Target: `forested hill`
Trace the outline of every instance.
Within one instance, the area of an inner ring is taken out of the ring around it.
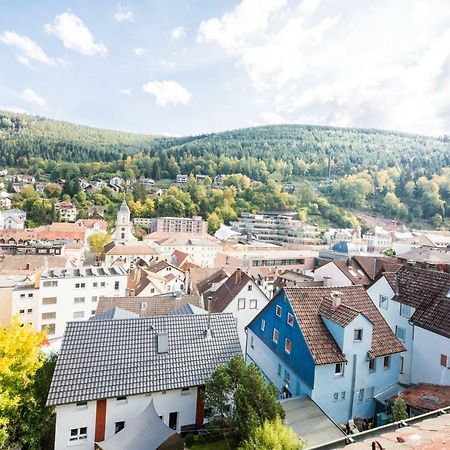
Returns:
[[[141,152],[155,157],[162,151],[169,157],[174,156],[177,161],[191,157],[199,160],[222,156],[241,158],[251,157],[263,161],[268,165],[273,161],[283,160],[293,166],[305,163],[310,166],[308,172],[312,176],[322,176],[326,170],[328,151],[332,154],[334,174],[340,176],[364,170],[373,170],[394,167],[404,167],[414,172],[418,170],[429,176],[443,167],[450,167],[450,143],[445,139],[374,130],[349,129],[301,125],[283,125],[258,127],[190,137],[171,138],[99,129],[12,112],[0,112],[0,165],[13,166],[18,164],[22,158],[41,158],[45,160],[76,162],[112,161]]]

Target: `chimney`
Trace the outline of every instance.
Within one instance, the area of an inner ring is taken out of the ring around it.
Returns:
[[[331,291],[330,295],[332,300],[332,305],[333,309],[338,308],[341,304],[341,292],[335,291]]]
[[[323,279],[323,286],[326,287],[332,287],[332,277],[328,276],[324,276]]]
[[[237,284],[240,281],[241,277],[241,268],[238,267],[236,270],[235,275],[235,280]]]
[[[205,335],[206,339],[211,339],[211,312],[212,298],[210,295],[207,300],[208,304],[207,326],[207,328],[205,331]]]

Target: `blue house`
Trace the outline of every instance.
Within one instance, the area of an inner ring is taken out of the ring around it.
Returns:
[[[362,285],[336,288],[315,287],[305,288],[286,288],[278,293],[272,300],[254,319],[247,328],[246,361],[255,363],[262,371],[267,379],[274,383],[278,390],[280,399],[294,396],[309,396],[334,422],[345,423],[354,417],[369,418],[374,416],[377,398],[382,403],[387,396],[395,395],[401,388],[397,383],[400,366],[400,353],[405,350],[371,300]]]

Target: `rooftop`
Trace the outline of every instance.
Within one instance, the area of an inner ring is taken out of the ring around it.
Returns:
[[[399,259],[408,261],[412,261],[422,263],[426,263],[434,265],[441,264],[450,264],[450,247],[442,247],[422,246],[411,250],[403,254],[397,255]]]
[[[115,320],[104,320],[69,322],[64,335],[47,402],[49,406],[122,396],[133,395],[203,385],[218,365],[228,362],[235,355],[241,353],[235,320],[231,314],[211,314],[211,337],[206,337],[208,315],[165,316],[146,318]],[[159,335],[167,335],[167,352],[158,347]]]
[[[433,411],[450,406],[450,386],[442,386],[427,384],[418,384],[407,389],[402,392],[402,396],[407,406],[416,410]],[[387,399],[387,402],[392,403],[396,400],[396,396]]]

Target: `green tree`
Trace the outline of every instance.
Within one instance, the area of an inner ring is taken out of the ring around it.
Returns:
[[[233,428],[239,438],[247,438],[252,430],[262,425],[265,420],[273,420],[278,417],[284,420],[284,412],[277,398],[275,386],[271,383],[267,385],[262,374],[255,364],[246,365],[242,356],[236,355],[228,364],[219,366],[206,382],[206,388],[205,401],[206,407],[211,409],[215,415],[220,415],[223,425]]]
[[[91,251],[95,254],[98,259],[100,259],[104,256],[105,252],[105,247],[111,240],[111,234],[103,232],[99,232],[91,235],[88,239],[88,243]]]
[[[280,417],[276,417],[272,422],[267,420],[261,425],[252,430],[248,438],[243,442],[239,448],[239,450],[300,450],[304,448],[305,444],[302,440],[300,440],[292,429],[285,426]]]
[[[395,400],[392,407],[392,422],[395,422],[407,419],[408,417],[407,409],[406,408],[406,404],[400,392]]]
[[[213,232],[214,232],[220,227],[222,222],[217,213],[215,212],[214,212],[209,215],[207,220],[208,224],[208,232],[212,233]]]

